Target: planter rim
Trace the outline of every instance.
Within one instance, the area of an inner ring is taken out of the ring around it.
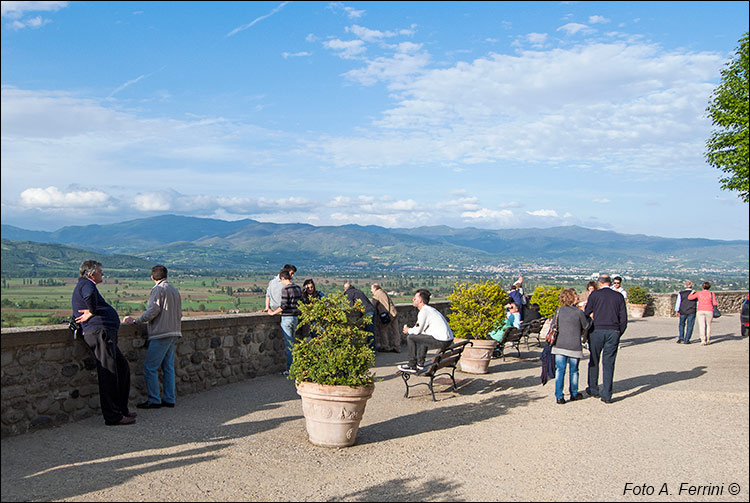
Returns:
[[[354,387],[345,385],[327,385],[315,383],[307,381],[300,381],[296,386],[298,394],[313,395],[317,395],[329,397],[370,397],[374,390],[374,384],[367,386]]]

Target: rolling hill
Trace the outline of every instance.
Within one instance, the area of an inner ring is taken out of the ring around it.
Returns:
[[[21,248],[31,254],[32,242],[48,244],[38,250],[39,266],[54,267],[54,244],[76,248],[77,252],[66,250],[65,256],[79,256],[87,250],[106,255],[111,263],[113,255],[130,255],[117,259],[134,267],[161,262],[185,269],[236,270],[272,270],[284,263],[296,263],[319,269],[363,268],[464,270],[502,263],[522,265],[534,264],[550,266],[655,270],[690,268],[702,268],[747,270],[749,260],[748,241],[727,241],[703,239],[682,239],[623,234],[574,226],[547,228],[493,230],[439,226],[391,229],[377,226],[316,226],[305,224],[272,224],[248,219],[230,222],[221,220],[168,215],[104,225],[68,226],[53,232],[33,231],[2,224],[4,273],[34,260],[30,255],[21,256]]]

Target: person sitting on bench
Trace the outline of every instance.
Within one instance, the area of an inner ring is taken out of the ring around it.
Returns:
[[[499,342],[502,342],[503,337],[508,330],[512,328],[520,328],[520,323],[521,323],[519,311],[520,311],[518,304],[514,302],[510,302],[505,306],[506,310],[506,319],[504,325],[490,333],[489,337]]]
[[[454,336],[445,317],[433,307],[428,305],[431,294],[427,289],[418,289],[414,296],[412,304],[419,310],[416,326],[410,328],[404,324],[403,333],[407,335],[408,364],[399,365],[398,369],[404,372],[415,373],[424,369],[425,360],[428,349],[442,349],[452,344]]]

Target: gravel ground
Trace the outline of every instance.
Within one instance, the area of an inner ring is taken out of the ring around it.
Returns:
[[[136,426],[105,427],[101,418],[91,418],[75,423],[2,440],[2,501],[477,501],[528,500],[749,501],[748,340],[740,338],[738,314],[714,320],[712,345],[676,345],[677,319],[658,318],[632,319],[618,353],[612,405],[592,398],[557,406],[554,399],[554,383],[540,386],[539,348],[522,351],[522,358],[493,359],[488,375],[457,374],[458,392],[439,392],[434,404],[426,386],[416,387],[411,398],[403,398],[404,384],[394,371],[407,354],[378,353],[376,371],[381,379],[367,407],[354,447],[339,449],[320,448],[308,443],[300,401],[292,382],[280,376],[267,376],[179,398],[175,409],[140,410]],[[586,361],[582,362],[581,390],[586,384]]]

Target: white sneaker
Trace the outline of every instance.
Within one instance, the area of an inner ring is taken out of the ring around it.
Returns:
[[[398,370],[403,371],[401,372],[415,373],[418,371],[417,367],[412,367],[407,364],[402,364],[397,366]]]

